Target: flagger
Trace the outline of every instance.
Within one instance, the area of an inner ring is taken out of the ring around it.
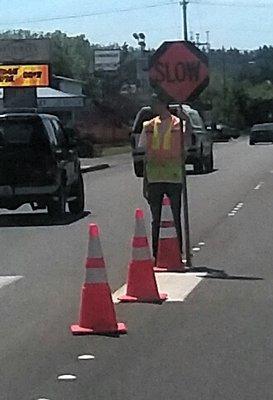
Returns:
[[[170,198],[173,216],[179,242],[181,254],[182,256],[182,237],[181,214],[182,180],[184,168],[183,169],[184,157],[184,139],[180,119],[170,113],[168,106],[168,101],[161,95],[154,94],[152,97],[152,109],[156,117],[151,120],[144,123],[138,146],[145,149],[145,154],[144,181],[146,196],[150,206],[152,217],[152,232],[153,254],[156,259],[157,254],[162,202],[165,193]]]

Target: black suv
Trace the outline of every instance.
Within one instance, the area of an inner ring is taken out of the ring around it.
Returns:
[[[67,202],[70,213],[77,214],[82,213],[84,209],[84,186],[76,147],[76,143],[71,131],[63,128],[58,118],[52,115],[29,113],[9,113],[0,116],[0,208],[14,210],[29,202],[33,210],[46,208],[51,216],[61,216],[65,214]]]

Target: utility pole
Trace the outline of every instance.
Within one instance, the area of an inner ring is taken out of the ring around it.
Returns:
[[[189,3],[189,1],[185,0],[181,1],[180,0],[180,5],[182,8],[183,18],[183,22],[184,32],[183,30],[184,36],[184,40],[187,41],[188,41],[188,37],[187,20],[187,6]]]

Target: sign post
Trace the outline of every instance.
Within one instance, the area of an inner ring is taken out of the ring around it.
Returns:
[[[164,93],[169,100],[179,102],[182,108],[183,103],[192,101],[197,98],[202,91],[206,88],[209,82],[208,63],[206,55],[190,42],[186,41],[176,41],[174,42],[164,42],[157,50],[152,57],[149,71],[150,83],[155,90]],[[187,181],[185,162],[185,154],[183,154],[182,164],[183,172],[183,208],[184,218],[185,240],[187,267],[192,268],[190,236],[190,227],[188,202]],[[186,130],[185,121],[182,121],[183,134]]]

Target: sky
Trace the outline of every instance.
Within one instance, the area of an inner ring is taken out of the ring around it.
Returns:
[[[137,41],[131,35],[135,32],[145,32],[148,48],[157,48],[164,40],[176,40],[182,38],[182,15],[178,0],[96,0],[30,0],[26,1],[18,0],[1,0],[1,12],[0,31],[11,29],[28,29],[35,32],[61,30],[70,35],[84,34],[91,42],[107,45],[111,43],[126,43],[135,46]],[[235,47],[239,49],[254,49],[260,46],[273,44],[273,0],[189,0],[188,9],[188,32],[199,33],[202,41],[206,41],[206,31],[210,31],[210,40],[212,48],[228,47]],[[61,19],[69,16],[75,16],[75,18]]]

